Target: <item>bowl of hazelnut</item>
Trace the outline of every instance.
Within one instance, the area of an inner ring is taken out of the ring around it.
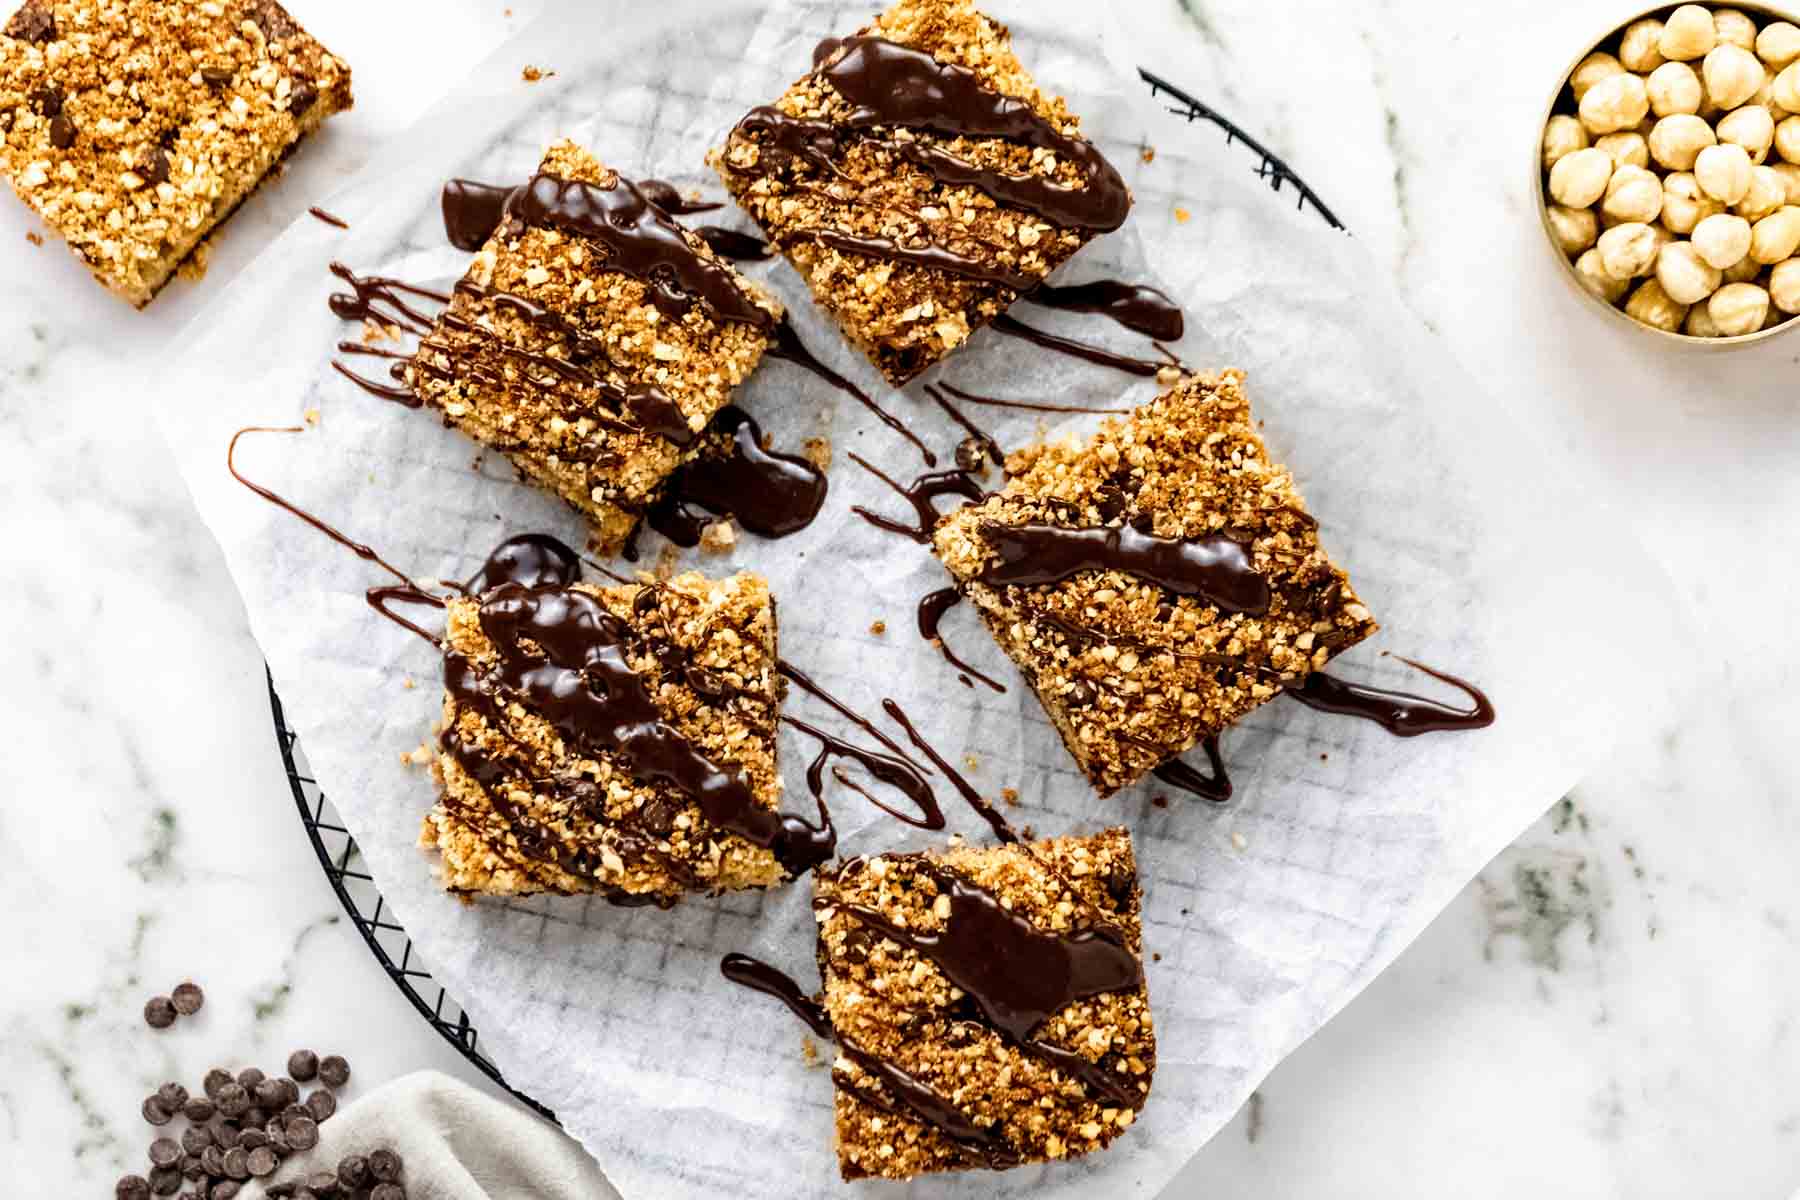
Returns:
[[[1738,347],[1800,326],[1800,18],[1759,3],[1724,6],[1685,4],[1655,8],[1628,20],[1591,46],[1565,74],[1546,111],[1533,164],[1542,223],[1570,281],[1584,294],[1634,326],[1688,345]]]

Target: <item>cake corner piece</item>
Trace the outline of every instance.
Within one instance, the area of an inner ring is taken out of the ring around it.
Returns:
[[[1123,788],[1223,729],[1375,632],[1377,625],[1342,570],[1327,556],[1289,470],[1272,460],[1256,428],[1240,371],[1189,376],[1121,421],[1109,421],[1088,441],[1035,445],[1011,457],[1008,483],[994,496],[945,515],[934,533],[934,551],[1033,689],[1078,765],[1103,796]]]
[[[352,107],[349,68],[304,31],[275,0],[234,0],[210,5],[84,0],[27,0],[0,29],[0,105],[0,168],[21,200],[61,237],[103,285],[142,310],[281,162],[329,116]]]
[[[834,1066],[836,1144],[841,1175],[847,1180],[875,1177],[899,1180],[936,1172],[985,1167],[994,1169],[1079,1157],[1102,1150],[1133,1124],[1150,1091],[1155,1064],[1154,1031],[1142,966],[1140,894],[1129,832],[1117,827],[1090,836],[851,859],[814,877],[823,1003],[840,1044]]]

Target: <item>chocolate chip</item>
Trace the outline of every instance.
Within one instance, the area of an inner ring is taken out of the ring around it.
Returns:
[[[171,1195],[180,1190],[183,1179],[179,1170],[171,1167],[153,1169],[149,1177],[150,1190],[157,1195]]]
[[[46,86],[32,92],[30,98],[32,105],[41,116],[54,117],[62,113],[65,97],[64,89],[54,86]]]
[[[341,1159],[337,1167],[337,1175],[342,1185],[354,1188],[366,1187],[373,1181],[370,1172],[368,1159],[364,1155],[350,1154]]]
[[[1136,883],[1134,873],[1122,867],[1118,867],[1108,873],[1103,882],[1108,894],[1118,906],[1123,907],[1128,904],[1134,892]]]
[[[207,1146],[201,1153],[200,1157],[203,1168],[208,1175],[216,1177],[224,1175],[223,1160],[223,1150],[217,1145]]]
[[[1092,704],[1096,696],[1096,690],[1085,681],[1075,680],[1071,686],[1067,696],[1067,701],[1070,706],[1077,708],[1084,708]]]
[[[289,113],[296,118],[303,116],[318,100],[318,89],[309,79],[297,79],[292,86],[289,101]]]
[[[270,1135],[262,1129],[250,1129],[243,1132],[240,1137],[238,1144],[247,1150],[253,1150],[270,1144]]]
[[[269,1115],[265,1109],[261,1107],[253,1106],[245,1111],[239,1118],[239,1122],[246,1130],[253,1129],[262,1129],[269,1122]]]
[[[400,1185],[390,1182],[383,1182],[370,1191],[370,1200],[405,1200],[406,1194],[404,1190]]]
[[[292,1193],[293,1200],[320,1200],[316,1193],[310,1189],[303,1186]]]
[[[255,0],[248,6],[250,19],[256,23],[268,40],[279,41],[300,32],[300,28],[292,19],[281,5],[273,0]]]
[[[205,1179],[208,1175],[199,1156],[190,1154],[183,1157],[179,1165],[183,1177],[191,1182]]]
[[[238,1144],[241,1137],[242,1130],[235,1120],[224,1120],[216,1124],[213,1128],[214,1137],[216,1142],[221,1149],[227,1149]]]
[[[985,457],[985,442],[976,436],[969,436],[960,441],[955,450],[955,461],[958,468],[964,471],[976,471],[982,464]]]
[[[163,1106],[174,1112],[184,1108],[189,1098],[189,1094],[186,1088],[178,1082],[167,1082],[159,1088],[157,1095]]]
[[[150,1184],[144,1177],[133,1174],[120,1177],[115,1186],[115,1200],[147,1200],[150,1194]]]
[[[245,1113],[251,1106],[251,1100],[246,1087],[242,1084],[234,1081],[221,1087],[214,1100],[220,1113],[228,1117],[235,1118]]]
[[[241,1182],[230,1180],[223,1180],[214,1184],[209,1194],[212,1200],[231,1200],[238,1195],[242,1187]]]
[[[41,0],[28,0],[8,22],[4,30],[6,36],[33,43],[42,43],[55,38],[57,33],[53,12],[49,4]]]
[[[301,1090],[298,1083],[288,1078],[281,1078],[278,1082],[282,1090],[282,1104],[287,1107],[300,1102]]]
[[[234,73],[230,67],[206,65],[200,68],[200,74],[203,81],[208,87],[216,89],[224,87],[230,84],[234,77]]]
[[[165,996],[156,996],[146,1002],[143,1012],[144,1019],[149,1026],[156,1029],[164,1029],[172,1025],[176,1018],[176,1011],[171,1000]]]
[[[283,1122],[298,1117],[311,1117],[312,1113],[304,1104],[290,1104],[283,1108],[279,1115]]]
[[[287,1138],[285,1130],[279,1123],[269,1127],[266,1133],[269,1145],[281,1153],[289,1153],[292,1148]]]
[[[183,1113],[189,1121],[200,1124],[204,1124],[212,1119],[216,1113],[216,1107],[211,1100],[203,1098],[191,1098],[183,1108]]]
[[[283,1127],[288,1142],[296,1150],[309,1150],[317,1144],[318,1136],[317,1123],[310,1116],[288,1118]]]
[[[248,1178],[249,1173],[247,1164],[249,1152],[239,1145],[226,1151],[223,1157],[223,1166],[224,1174],[233,1179],[240,1180]]]
[[[151,187],[168,181],[170,177],[170,160],[165,150],[159,146],[145,153],[140,159],[139,173]]]
[[[66,150],[73,146],[77,137],[77,129],[73,122],[65,115],[58,115],[50,120],[49,134],[53,148]]]
[[[183,1154],[181,1145],[175,1139],[165,1137],[156,1139],[149,1145],[148,1154],[150,1162],[158,1168],[175,1166],[181,1161]]]
[[[184,1016],[189,1016],[198,1012],[204,1004],[204,994],[202,989],[192,981],[184,981],[172,991],[172,1002],[177,1012]]]
[[[257,1104],[266,1109],[279,1109],[287,1103],[285,1090],[281,1081],[271,1078],[260,1081],[253,1090]]]
[[[257,1067],[248,1067],[241,1070],[236,1077],[236,1082],[247,1092],[253,1092],[257,1085],[266,1078],[266,1074]]]
[[[307,1083],[316,1077],[319,1065],[319,1059],[316,1053],[307,1049],[299,1049],[292,1052],[287,1061],[287,1073],[293,1080]]]
[[[202,1124],[195,1124],[184,1130],[181,1136],[181,1145],[188,1155],[199,1155],[208,1147],[214,1144],[211,1131]]]
[[[338,1106],[335,1097],[329,1090],[317,1089],[308,1096],[305,1102],[305,1108],[315,1122],[323,1122],[335,1114]]]
[[[319,1064],[319,1079],[333,1089],[342,1087],[348,1082],[351,1073],[349,1065],[342,1056],[331,1055],[322,1059]]]
[[[263,1178],[273,1173],[279,1164],[279,1160],[273,1150],[266,1146],[260,1146],[248,1152],[246,1162],[249,1173],[256,1178]]]
[[[391,1150],[384,1147],[372,1151],[368,1157],[368,1165],[370,1173],[376,1181],[390,1182],[399,1180],[404,1165],[399,1155]]]
[[[207,1096],[216,1100],[222,1088],[233,1081],[232,1075],[227,1071],[221,1068],[213,1068],[206,1073],[203,1082],[203,1090]]]
[[[144,1100],[141,1107],[141,1113],[145,1121],[154,1126],[162,1126],[169,1123],[173,1114],[162,1103],[158,1096],[152,1095]]]
[[[293,1197],[299,1185],[293,1180],[269,1185],[265,1189],[265,1195],[273,1200],[286,1200]]]
[[[334,1195],[339,1189],[339,1178],[331,1171],[322,1170],[313,1172],[305,1179],[305,1186],[322,1196]]]

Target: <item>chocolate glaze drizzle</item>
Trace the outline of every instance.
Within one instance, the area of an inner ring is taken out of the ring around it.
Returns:
[[[649,525],[678,546],[697,546],[704,527],[718,517],[735,517],[744,528],[766,538],[787,536],[809,525],[822,507],[829,483],[825,474],[805,458],[764,449],[760,425],[741,409],[728,405],[715,416],[713,427],[731,435],[730,450],[725,456],[704,455],[679,470],[663,497],[645,516]]]
[[[1185,324],[1182,311],[1167,294],[1153,287],[1114,280],[1099,280],[1083,284],[1059,286],[1042,284],[1021,298],[1033,304],[1056,309],[1103,314],[1123,326],[1157,341],[1168,342],[1178,341],[1184,336]]]
[[[1007,313],[1001,313],[990,322],[990,327],[998,333],[1022,339],[1053,351],[1143,377],[1153,377],[1166,366],[1180,365],[1171,355],[1161,362],[1130,357],[1103,348],[1072,340],[1026,325]]]
[[[829,1015],[818,1001],[805,994],[797,982],[774,966],[739,952],[724,955],[720,964],[721,975],[732,982],[778,999],[820,1038],[833,1041],[835,1034]]]
[[[1035,523],[1008,526],[984,521],[979,532],[1000,557],[977,576],[982,582],[996,585],[1053,583],[1085,570],[1119,570],[1154,583],[1177,595],[1196,596],[1229,612],[1266,613],[1271,597],[1268,582],[1253,569],[1247,547],[1222,535],[1213,534],[1189,539],[1174,539],[1144,533],[1131,526],[1072,529]]]
[[[1222,804],[1230,799],[1233,789],[1222,758],[1219,739],[1216,735],[1209,735],[1200,742],[1209,760],[1211,776],[1205,776],[1184,761],[1175,757],[1157,766],[1152,772],[1156,778],[1174,787],[1197,795],[1210,802]]]
[[[340,229],[349,229],[349,223],[316,205],[308,209],[310,215],[322,222]]]
[[[921,637],[934,646],[945,660],[955,668],[981,681],[998,693],[1004,693],[1007,689],[997,681],[961,660],[949,647],[940,634],[939,626],[944,615],[964,599],[956,587],[946,587],[926,594],[919,602],[916,615],[917,627]]]
[[[775,253],[767,241],[750,234],[715,225],[703,225],[691,229],[718,255],[736,261],[761,261],[770,258]]]
[[[983,396],[965,391],[941,380],[936,386],[946,393],[966,402],[979,405],[1044,412],[1104,414],[1121,414],[1131,411],[1127,409],[1101,408],[1006,399]]]
[[[933,502],[939,497],[949,495],[960,496],[971,502],[979,502],[988,494],[968,472],[960,469],[927,473],[918,477],[909,485],[902,485],[853,451],[848,457],[885,483],[913,507],[918,524],[908,525],[860,506],[853,506],[853,511],[878,528],[904,536],[922,545],[930,544],[932,530],[941,517]]]
[[[413,307],[406,297],[413,296],[446,305],[451,298],[448,294],[389,277],[379,276],[359,276],[343,263],[333,261],[328,269],[352,290],[334,293],[328,298],[331,311],[344,321],[372,320],[384,325],[394,325],[421,336],[427,333],[435,318]]]
[[[446,235],[453,247],[472,253],[479,251],[499,226],[511,196],[518,189],[512,185],[494,185],[466,179],[453,179],[444,185],[441,195],[441,205]]]
[[[724,207],[721,202],[686,199],[673,185],[658,179],[646,179],[638,182],[637,187],[650,201],[670,216],[685,215],[713,211]]]
[[[908,716],[892,698],[884,698],[882,702],[884,712],[904,730],[915,747],[927,756],[976,813],[986,821],[998,840],[1004,843],[1016,843],[1022,841],[1021,837],[1000,812],[975,789],[960,773],[923,739]]]
[[[860,388],[822,363],[804,346],[789,319],[785,317],[773,329],[773,337],[766,352],[768,356],[794,363],[855,399],[880,420],[911,443],[919,450],[927,465],[936,465],[935,455],[897,418],[879,405]]]
[[[549,534],[528,533],[508,539],[494,549],[477,572],[461,585],[463,593],[481,596],[509,583],[529,589],[552,587],[567,587],[579,581],[581,574],[581,557],[574,549]]]
[[[857,791],[878,808],[906,824],[918,828],[937,830],[946,827],[946,820],[929,784],[914,765],[899,758],[860,747],[828,733],[798,718],[784,715],[780,720],[819,741],[820,749],[808,767],[806,778],[810,792],[823,805],[824,770],[832,756],[854,760],[875,778],[902,793],[919,810],[916,816],[889,805],[855,782],[837,768],[832,769],[839,782]]]
[[[1473,706],[1467,709],[1456,709],[1425,697],[1348,682],[1318,671],[1310,674],[1299,688],[1289,688],[1286,694],[1309,708],[1373,721],[1396,736],[1409,737],[1429,732],[1467,730],[1488,727],[1495,721],[1495,710],[1485,694],[1471,683],[1411,659],[1395,655],[1404,663],[1468,694]]]
[[[955,407],[939,388],[927,383],[923,390],[958,424],[970,435],[959,445],[956,456],[958,468],[968,473],[976,471],[985,457],[997,467],[1004,468],[1004,455],[995,438],[973,423],[968,417]]]

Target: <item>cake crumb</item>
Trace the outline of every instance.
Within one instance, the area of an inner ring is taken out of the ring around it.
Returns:
[[[534,83],[551,76],[555,75],[555,71],[546,71],[534,65],[527,64],[522,71],[522,81],[529,83]]]
[[[416,686],[416,682],[410,677],[408,677],[403,680],[403,688],[406,690],[413,690]]]
[[[1017,807],[1019,803],[1019,795],[1016,789],[1009,787],[1004,787],[1001,792],[1002,799],[1009,806]]]
[[[1167,796],[1157,795],[1152,797],[1151,803],[1153,807],[1160,808],[1167,808],[1168,804]]]
[[[885,621],[879,619],[872,622],[869,627],[869,631],[872,635],[879,636],[885,634],[887,628]]]
[[[320,417],[320,411],[317,407],[307,408],[303,414],[303,418],[306,424],[310,426],[314,426],[318,425]]]
[[[1233,831],[1230,836],[1231,843],[1236,850],[1241,852],[1247,849],[1248,843],[1246,838],[1241,832]]]
[[[1147,144],[1140,148],[1139,154],[1141,162],[1148,164],[1152,163],[1155,158],[1155,148]]]
[[[801,1043],[802,1057],[808,1067],[817,1067],[820,1057],[816,1042],[809,1036],[803,1036]]]
[[[803,445],[802,454],[809,462],[821,471],[827,471],[832,463],[833,449],[830,438],[820,436],[807,439]]]
[[[726,553],[735,546],[736,536],[730,520],[721,520],[705,526],[700,537],[700,546],[703,551],[711,553]]]
[[[979,761],[976,755],[972,754],[964,754],[964,765],[966,769],[972,772],[978,770],[979,766]]]
[[[1184,224],[1188,222],[1191,218],[1191,212],[1186,208],[1182,206],[1175,206],[1173,212],[1174,217],[1177,223]]]
[[[26,240],[35,246],[41,246],[45,243],[42,235],[34,231],[30,231],[25,234]]]

